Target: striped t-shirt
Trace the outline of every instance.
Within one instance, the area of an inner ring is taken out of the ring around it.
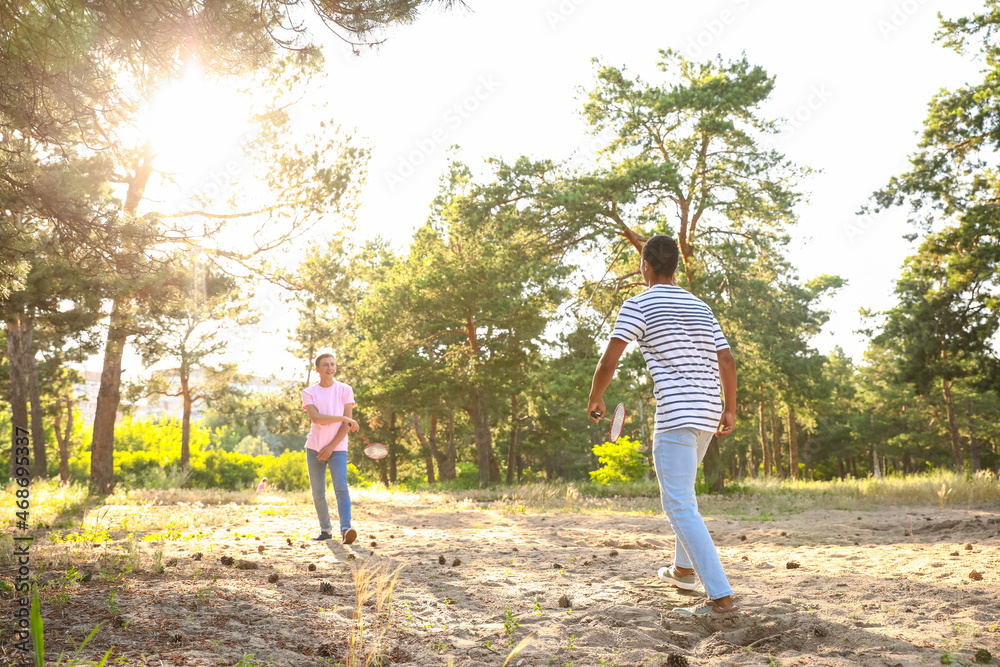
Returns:
[[[612,335],[626,342],[638,341],[654,384],[654,393],[657,403],[654,433],[687,426],[712,432],[717,429],[723,408],[722,404],[717,351],[730,347],[711,309],[702,301],[682,288],[660,284],[626,301],[619,312]]]

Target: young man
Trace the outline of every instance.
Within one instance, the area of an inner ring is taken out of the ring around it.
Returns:
[[[676,240],[660,234],[649,239],[643,247],[640,271],[648,290],[624,302],[610,340],[596,370],[589,399],[588,414],[595,423],[606,409],[602,396],[611,381],[622,353],[630,341],[638,341],[653,382],[657,406],[653,439],[653,458],[661,492],[661,503],[676,535],[674,566],[661,569],[658,576],[674,585],[689,590],[694,589],[696,573],[712,603],[693,610],[674,610],[680,613],[721,614],[739,610],[731,598],[732,592],[712,539],[697,508],[694,487],[697,468],[713,435],[728,436],[735,425],[736,381],[735,361],[719,325],[708,305],[675,284],[679,254]],[[719,398],[720,375],[725,404]]]
[[[348,430],[359,431],[359,425],[352,418],[353,407],[355,402],[352,387],[334,379],[337,368],[334,356],[328,352],[318,356],[315,363],[320,382],[302,391],[303,408],[307,411],[312,423],[306,443],[307,463],[313,500],[322,533],[312,540],[323,541],[332,539],[332,525],[326,495],[325,479],[327,467],[330,472],[336,497],[341,536],[344,544],[352,544],[358,535],[351,525],[351,503],[347,481],[347,468]]]

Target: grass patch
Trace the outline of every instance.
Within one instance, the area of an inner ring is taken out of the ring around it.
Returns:
[[[926,505],[978,507],[1000,505],[1000,482],[988,472],[975,475],[938,469],[921,475],[892,475],[876,479],[872,478],[822,481],[767,479],[744,480],[743,487],[752,494],[767,496],[786,496],[821,502],[831,507],[836,504],[843,509],[862,509],[876,505],[889,506]]]
[[[79,525],[78,532],[55,533],[64,541],[98,542],[139,531],[160,531],[158,539],[179,540],[208,537],[202,529],[230,524],[235,506],[242,506],[262,515],[284,514],[294,506],[311,506],[311,497],[306,491],[260,493],[207,489],[119,489],[107,498],[88,496],[86,486],[47,481],[31,484],[31,526],[72,528],[74,514]],[[1000,483],[990,474],[971,475],[938,470],[919,475],[821,481],[763,478],[727,484],[725,494],[712,494],[698,487],[699,504],[704,514],[723,514],[747,521],[772,521],[775,517],[819,507],[854,510],[883,506],[993,507],[1000,505]],[[352,495],[358,502],[388,502],[444,512],[459,510],[486,510],[509,514],[554,511],[593,513],[606,512],[649,514],[660,513],[659,489],[655,479],[605,485],[588,482],[533,482],[516,486],[496,485],[485,488],[455,488],[446,484],[431,486],[425,483],[385,486],[377,483],[369,487],[352,489]],[[0,490],[0,525],[14,526],[15,519],[14,484]],[[177,505],[197,507],[199,512],[178,515]],[[104,505],[87,509],[87,505],[103,500]],[[57,520],[65,525],[51,526]],[[5,552],[0,544],[0,559]]]
[[[86,485],[73,483],[63,484],[57,479],[34,481],[30,486],[30,503],[29,526],[33,528],[67,528],[73,526],[74,516],[81,513],[89,502],[93,502]],[[0,488],[0,525],[14,526],[16,519],[16,491],[22,487],[14,483],[9,483],[6,487]]]

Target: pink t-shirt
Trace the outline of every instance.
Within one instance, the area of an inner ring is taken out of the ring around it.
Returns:
[[[352,387],[346,384],[335,381],[330,387],[324,387],[319,384],[314,385],[302,391],[303,410],[308,405],[314,405],[320,414],[330,416],[344,416],[346,405],[353,405],[355,401]],[[312,423],[306,442],[306,448],[318,451],[331,442],[343,423],[336,422],[323,425]],[[334,451],[346,451],[348,447],[348,438],[346,434]]]

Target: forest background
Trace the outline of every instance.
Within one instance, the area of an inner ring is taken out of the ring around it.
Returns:
[[[309,3],[233,6],[227,13],[189,3],[146,3],[144,12],[124,14],[115,3],[14,3],[3,9],[2,143],[0,301],[4,315],[0,423],[10,476],[24,466],[12,449],[15,425],[30,430],[32,477],[86,481],[101,493],[123,485],[248,487],[263,474],[285,490],[307,487],[302,446],[309,425],[299,400],[318,352],[336,353],[339,380],[353,385],[364,436],[388,444],[391,454],[377,465],[352,448],[355,482],[476,485],[539,479],[622,481],[644,478],[655,402],[639,351],[630,349],[605,401],[625,403],[630,415],[624,437],[614,444],[584,414],[590,378],[620,303],[640,290],[637,259],[644,238],[660,232],[676,236],[683,251],[678,283],[712,306],[735,351],[740,376],[738,432],[709,449],[703,483],[717,490],[747,476],[814,478],[920,473],[942,466],[973,474],[1000,468],[997,348],[1000,212],[995,153],[1000,139],[997,44],[1000,4],[989,0],[968,16],[942,17],[935,41],[975,64],[978,79],[934,95],[907,168],[859,203],[855,234],[865,234],[871,217],[894,207],[907,211],[913,252],[899,272],[894,306],[866,314],[867,351],[856,361],[838,347],[821,354],[814,343],[830,316],[826,302],[851,275],[798,275],[789,257],[813,166],[794,163],[773,141],[790,123],[767,112],[778,78],[746,56],[728,58],[682,43],[659,51],[653,78],[598,59],[577,104],[590,133],[586,157],[505,155],[471,160],[455,147],[426,217],[406,244],[356,225],[373,148],[309,103],[309,92],[329,79],[328,53],[314,37],[320,29],[363,59],[392,25],[404,30],[434,3],[390,0],[335,14]],[[248,391],[257,361],[238,350],[269,308],[293,314],[287,350],[302,363],[300,378],[269,391]],[[196,158],[222,135],[237,147],[225,169],[190,180],[190,162],[166,160],[171,145]],[[74,385],[90,359],[100,359],[102,370],[93,424],[83,422]],[[129,410],[165,394],[180,398],[181,416],[159,421],[131,420]],[[498,85],[487,76],[453,110],[458,123]],[[406,179],[421,159],[418,147],[382,180]],[[241,110],[212,123],[207,107]],[[126,359],[142,364],[142,372],[124,373]],[[553,27],[573,14],[556,7]]]

